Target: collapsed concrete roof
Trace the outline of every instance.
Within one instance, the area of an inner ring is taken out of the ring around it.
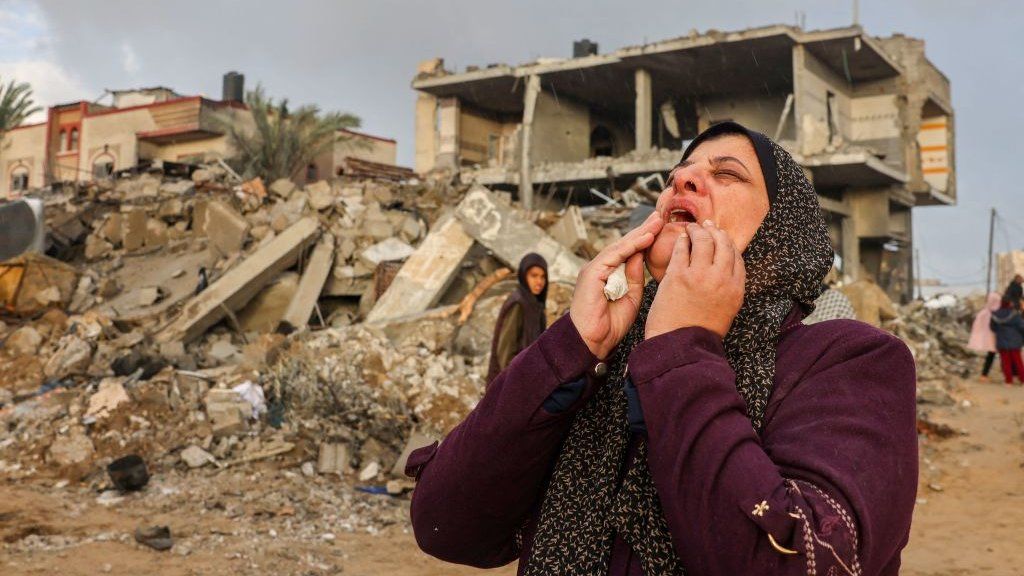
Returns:
[[[412,88],[440,97],[456,96],[465,104],[501,113],[521,113],[523,106],[524,78],[539,74],[562,95],[591,104],[599,103],[610,109],[633,106],[635,93],[631,83],[635,69],[647,69],[652,75],[655,102],[671,95],[692,95],[752,92],[787,93],[792,85],[792,46],[801,44],[839,76],[856,83],[899,76],[903,69],[859,26],[819,31],[805,31],[788,25],[774,25],[735,32],[712,31],[636,46],[622,48],[611,53],[552,61],[546,60],[515,66],[501,64],[463,73],[452,73],[442,70],[434,74],[421,73],[412,82]],[[723,70],[737,70],[753,66],[766,74],[719,74]]]

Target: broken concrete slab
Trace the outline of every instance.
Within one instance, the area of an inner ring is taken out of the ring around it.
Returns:
[[[131,400],[122,384],[123,379],[119,377],[113,378],[104,378],[99,384],[97,392],[90,397],[85,416],[100,419],[107,416],[120,405],[130,402]]]
[[[335,198],[330,185],[326,180],[320,180],[314,183],[306,185],[305,190],[309,197],[309,205],[315,210],[322,211],[328,208],[334,204]]]
[[[115,246],[121,244],[123,237],[123,232],[122,228],[123,220],[123,215],[119,212],[113,212],[108,215],[106,220],[99,229],[99,235]]]
[[[185,306],[180,316],[157,337],[162,342],[178,339],[189,342],[202,334],[226,315],[225,310],[237,311],[256,295],[267,283],[295,263],[302,252],[316,237],[319,227],[318,220],[311,218],[304,218],[265,244],[245,260],[222,276]]]
[[[87,261],[94,261],[106,257],[114,249],[111,243],[96,235],[91,235],[86,239],[85,248],[85,257]]]
[[[159,187],[159,191],[166,194],[181,195],[187,194],[193,191],[195,187],[194,181],[186,180],[180,180],[175,182],[164,182]]]
[[[404,476],[404,470],[409,457],[414,450],[428,446],[437,440],[437,438],[415,431],[409,437],[403,450],[394,465],[391,471],[392,475],[399,476]]]
[[[380,297],[367,317],[367,322],[382,322],[421,312],[436,304],[458,270],[460,264],[473,245],[473,239],[464,231],[461,222],[452,215],[442,217],[413,254],[409,257],[384,294]]]
[[[326,443],[320,445],[318,454],[317,471],[321,474],[336,474],[340,476],[345,474],[350,470],[349,461],[349,453],[347,445],[340,443]]]
[[[244,399],[234,390],[214,388],[209,390],[204,399],[207,415],[211,422],[213,436],[220,436],[235,435],[243,433],[248,429],[248,422],[252,417],[252,405]]]
[[[166,245],[168,241],[168,227],[166,223],[156,218],[149,218],[146,223],[146,229],[145,244],[146,248],[155,247]]]
[[[148,219],[145,211],[139,210],[132,210],[123,217],[122,225],[123,237],[122,241],[124,249],[129,252],[137,251],[145,245],[147,233],[147,225]]]
[[[574,252],[588,241],[588,232],[579,207],[575,205],[570,205],[560,219],[548,229],[548,234],[565,247]]]
[[[75,467],[87,465],[92,459],[95,453],[95,447],[85,432],[76,427],[72,431],[65,435],[58,436],[50,446],[48,452],[49,460],[62,467]]]
[[[290,180],[286,178],[282,178],[274,181],[269,188],[270,192],[275,195],[284,199],[287,199],[295,189],[296,185]]]
[[[277,327],[293,299],[299,287],[299,274],[290,271],[282,274],[268,285],[264,289],[239,311],[238,316],[239,324],[244,332],[272,332]]]
[[[240,214],[230,206],[220,201],[212,201],[206,206],[204,231],[210,240],[210,245],[222,256],[228,256],[240,252],[244,246],[251,227],[250,223]]]
[[[303,328],[307,325],[326,282],[331,273],[334,259],[334,239],[328,235],[323,238],[314,249],[294,295],[278,327],[278,332],[289,333]]]
[[[393,237],[390,237],[367,248],[361,254],[361,258],[369,265],[375,267],[383,262],[404,260],[410,256],[415,252],[414,248],[401,240]]]
[[[467,194],[463,200],[456,208],[456,215],[462,224],[466,234],[478,241],[513,269],[517,269],[519,262],[527,253],[536,252],[548,260],[548,281],[574,283],[584,261],[546,233],[539,227],[516,214],[513,208],[499,201],[496,196],[483,186],[475,186]]]
[[[77,336],[69,334],[61,338],[57,349],[47,362],[44,368],[44,374],[51,379],[62,379],[71,375],[87,373],[92,357],[93,349],[88,342]]]
[[[36,354],[43,341],[42,335],[34,328],[30,326],[24,326],[11,333],[4,341],[4,347],[12,356],[32,355]]]
[[[216,461],[212,454],[195,445],[191,445],[180,452],[180,459],[191,469],[199,468],[209,463],[215,463]]]

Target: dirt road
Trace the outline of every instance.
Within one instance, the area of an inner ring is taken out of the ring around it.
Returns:
[[[406,525],[407,502],[362,494],[352,496],[351,505],[369,507],[390,524],[373,535],[364,527],[347,533],[344,515],[304,515],[305,504],[313,511],[315,500],[291,497],[281,502],[274,500],[280,491],[303,485],[314,497],[308,481],[293,472],[268,470],[259,474],[197,483],[199,475],[157,477],[145,493],[104,505],[104,496],[88,488],[69,486],[56,489],[54,480],[19,485],[0,483],[0,573],[7,575],[94,575],[317,574],[424,576],[483,574],[513,575],[514,567],[485,572],[447,565],[419,553]],[[967,435],[923,442],[921,483],[911,542],[905,553],[903,574],[910,576],[1010,575],[1024,572],[1024,388],[966,382],[955,396],[971,404],[932,408],[931,419],[968,431]],[[168,524],[177,540],[170,552],[155,552],[136,543],[131,535],[139,525]],[[266,493],[246,494],[239,484],[267,486]]]

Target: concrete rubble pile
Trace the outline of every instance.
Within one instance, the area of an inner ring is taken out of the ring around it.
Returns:
[[[340,529],[374,530],[402,519],[403,510],[371,494],[403,495],[412,485],[401,473],[410,450],[444,437],[482,397],[494,323],[503,301],[516,284],[514,269],[525,252],[539,252],[549,261],[548,321],[566,312],[579,266],[630,227],[637,195],[620,194],[603,205],[579,206],[545,200],[545,210],[525,212],[505,194],[477,186],[373,180],[311,183],[242,181],[220,166],[207,166],[184,178],[150,173],[46,193],[50,253],[0,264],[21,274],[16,301],[5,302],[0,332],[0,425],[8,432],[0,441],[0,470],[9,478],[50,478],[95,490],[112,503],[123,496],[111,491],[104,468],[125,455],[140,455],[161,484],[184,490],[193,475],[220,487],[246,469],[271,476],[287,493],[279,507],[309,516],[311,534]],[[962,347],[974,304],[960,300],[951,306],[911,303],[886,327],[907,343],[918,362],[920,420],[929,431],[928,404],[957,402],[949,376],[967,377],[976,358]],[[251,512],[249,500],[233,504],[202,502],[234,518]],[[345,515],[324,524],[311,507],[344,505]],[[293,488],[304,484],[317,489],[299,496]]]
[[[318,501],[352,512],[331,525],[370,530],[401,520],[405,512],[356,490],[366,488],[397,496],[412,488],[401,472],[409,451],[442,437],[470,411],[482,395],[493,326],[502,302],[515,285],[514,267],[525,252],[538,250],[552,262],[547,314],[552,321],[567,310],[573,282],[585,257],[619,236],[628,224],[629,209],[612,207],[523,212],[505,194],[442,182],[351,180],[311,183],[243,181],[215,164],[195,170],[188,179],[154,172],[40,192],[47,209],[48,256],[26,255],[2,264],[24,276],[9,302],[0,290],[0,428],[0,471],[10,479],[52,478],[61,486],[82,486],[102,494],[105,503],[119,502],[105,471],[110,463],[127,455],[140,455],[158,481],[185,491],[191,474],[224,484],[244,469],[285,476],[285,485],[312,483],[324,489],[300,496],[290,493],[285,507]],[[168,491],[152,498],[176,500]]]
[[[981,357],[965,347],[968,340],[971,323],[982,302],[979,298],[959,299],[948,295],[925,302],[915,301],[899,308],[899,318],[888,322],[885,327],[906,343],[915,359],[917,373],[918,431],[928,437],[948,437],[960,432],[932,419],[930,410],[937,406],[959,406],[964,409],[970,406],[969,401],[961,400],[961,381],[980,371]]]

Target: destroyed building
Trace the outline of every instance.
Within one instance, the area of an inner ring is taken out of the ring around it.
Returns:
[[[18,197],[30,190],[64,182],[87,182],[141,166],[168,163],[196,164],[215,159],[231,157],[233,150],[228,132],[234,125],[243,130],[253,125],[252,115],[243,101],[244,76],[235,72],[224,74],[222,99],[218,101],[199,96],[184,96],[166,87],[108,91],[110,104],[81,101],[49,107],[45,122],[19,126],[5,134],[0,149],[0,167],[4,171],[0,183],[0,199]],[[394,168],[396,163],[396,140],[343,129],[335,146],[312,162],[294,178],[298,183],[312,182],[333,176]]]
[[[803,165],[815,185],[845,277],[852,280],[866,270],[895,298],[912,298],[912,207],[955,204],[954,121],[949,79],[924,55],[924,41],[900,35],[883,38],[868,36],[860,26],[818,31],[778,25],[727,33],[712,31],[599,54],[595,43],[576,42],[572,59],[544,59],[518,66],[494,64],[457,73],[446,70],[442,59],[423,61],[411,86],[417,90],[415,169],[422,174],[436,169],[457,172],[462,180],[517,192],[526,207],[535,203],[534,195],[580,203],[594,202],[637,184],[637,179],[670,171],[688,141],[715,122],[733,120],[773,137]]]

